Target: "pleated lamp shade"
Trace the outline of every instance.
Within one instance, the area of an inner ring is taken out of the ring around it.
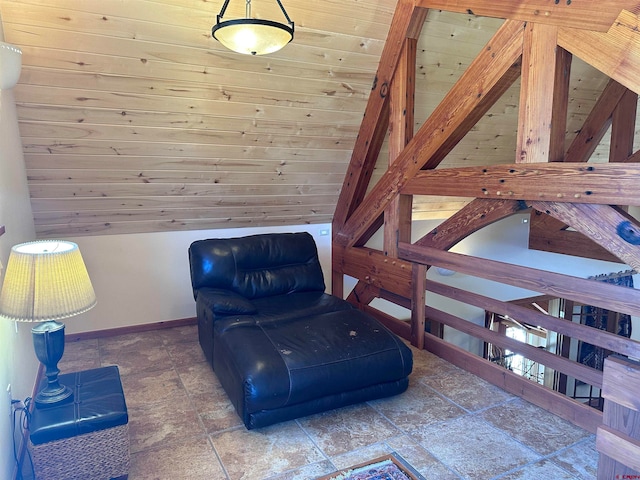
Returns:
[[[14,246],[11,251],[0,296],[0,316],[14,321],[35,322],[64,319],[84,312],[96,305],[96,297],[86,268],[77,244],[67,241],[47,240],[24,243]]]

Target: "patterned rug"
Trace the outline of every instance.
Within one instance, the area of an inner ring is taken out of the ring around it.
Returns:
[[[351,467],[318,479],[319,480],[419,480],[424,478],[416,474],[418,472],[412,472],[409,466],[404,462],[400,460],[393,455],[387,455],[356,466]]]

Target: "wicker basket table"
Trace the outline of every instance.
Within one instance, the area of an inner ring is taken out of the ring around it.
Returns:
[[[30,424],[29,447],[34,462],[34,473],[37,480],[104,480],[117,479],[122,480],[128,477],[130,458],[127,408],[117,365],[61,375],[59,381],[73,389],[74,393],[73,401],[47,408],[34,408]]]

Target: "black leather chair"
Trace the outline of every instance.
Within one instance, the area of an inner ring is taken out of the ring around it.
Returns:
[[[194,242],[189,249],[191,276],[198,320],[199,341],[206,357],[247,428],[251,429],[347,405],[397,394],[406,390],[412,367],[412,351],[396,336],[374,318],[355,308],[343,299],[327,294],[314,240],[307,232],[257,235],[239,238],[202,240]]]

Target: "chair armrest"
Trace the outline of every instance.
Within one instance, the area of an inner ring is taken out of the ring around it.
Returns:
[[[229,315],[236,314],[253,314],[257,312],[255,307],[250,300],[230,290],[209,288],[202,288],[197,290],[196,301],[201,303],[215,314]]]

